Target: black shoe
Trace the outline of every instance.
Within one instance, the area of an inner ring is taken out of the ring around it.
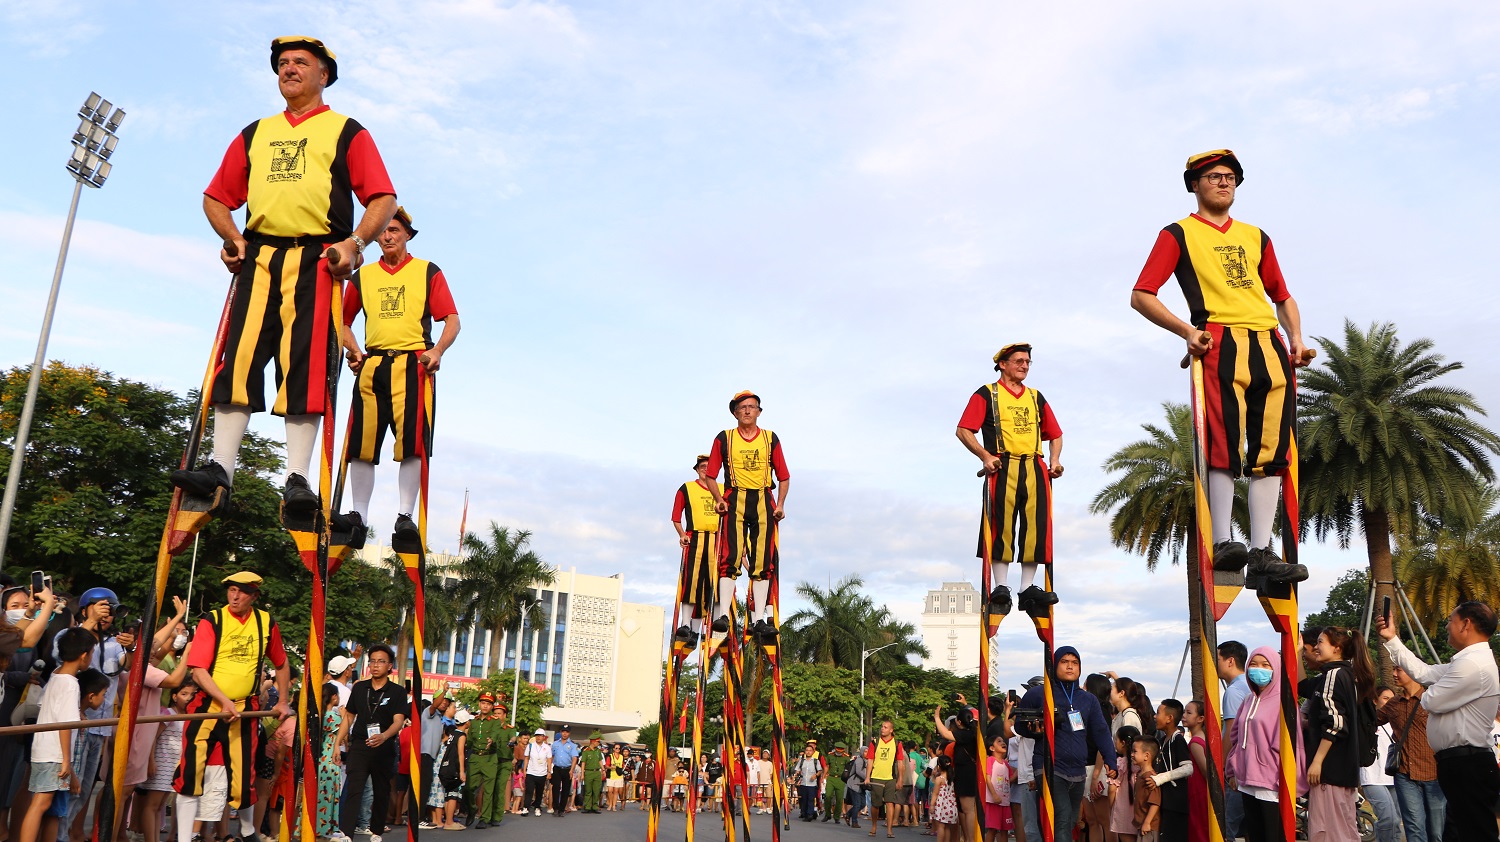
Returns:
[[[1237,541],[1229,540],[1214,544],[1213,550],[1213,567],[1214,571],[1233,572],[1238,572],[1244,569],[1248,559],[1248,551],[1245,544]]]
[[[170,479],[171,484],[189,494],[201,497],[211,497],[216,489],[222,487],[226,489],[230,488],[230,481],[225,469],[216,462],[208,461],[203,468],[196,470],[180,469],[172,472]]]
[[[330,519],[330,528],[332,532],[349,536],[346,545],[352,549],[359,549],[364,546],[368,531],[359,513],[354,510],[346,514],[333,513]]]
[[[989,612],[1004,616],[1009,614],[1012,609],[1012,598],[1010,590],[1006,585],[998,585],[991,592],[989,596]]]
[[[1249,551],[1249,559],[1246,575],[1246,585],[1257,590],[1265,584],[1274,583],[1296,583],[1305,581],[1310,573],[1305,565],[1284,563],[1270,548],[1257,548]]]
[[[393,535],[398,536],[402,536],[419,537],[420,531],[410,514],[398,514],[395,524]]]
[[[762,619],[755,622],[752,627],[752,634],[762,645],[774,645],[778,639],[778,629],[769,621]]]
[[[318,495],[311,490],[306,477],[296,473],[291,473],[287,478],[283,495],[284,506],[287,511],[298,512],[312,512],[320,508],[320,501]]]
[[[831,815],[827,815],[825,814],[821,821],[825,823],[829,822],[831,819]]]
[[[1028,613],[1038,610],[1045,609],[1049,606],[1057,604],[1059,600],[1055,593],[1043,590],[1034,584],[1020,592],[1018,599],[1018,604],[1021,610]]]
[[[697,637],[696,633],[693,631],[689,625],[681,625],[675,632],[673,636],[673,641],[684,644],[691,644],[695,642]]]
[[[712,629],[715,633],[724,634],[729,631],[729,619],[726,614],[715,619],[712,624]]]
[[[490,826],[489,823],[481,820],[474,825],[473,829],[477,830],[481,830],[486,829]]]

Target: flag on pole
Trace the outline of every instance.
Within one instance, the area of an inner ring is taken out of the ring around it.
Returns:
[[[459,554],[462,555],[463,542],[466,529],[467,510],[469,501],[469,490],[466,488],[463,508],[460,525],[458,547]]]

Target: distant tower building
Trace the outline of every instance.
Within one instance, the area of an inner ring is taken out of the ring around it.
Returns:
[[[927,669],[944,669],[961,676],[973,675],[978,672],[980,607],[981,593],[969,582],[944,582],[939,589],[929,590],[924,602],[921,625],[922,639],[929,652],[922,665]]]

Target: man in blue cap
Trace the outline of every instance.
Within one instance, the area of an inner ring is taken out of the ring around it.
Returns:
[[[1103,758],[1110,779],[1117,777],[1114,742],[1097,698],[1080,685],[1081,660],[1077,650],[1069,645],[1055,649],[1051,681],[1054,711],[1045,711],[1045,688],[1042,684],[1029,689],[1018,706],[1018,712],[1036,711],[1043,716],[1052,715],[1054,726],[1054,752],[1051,785],[1054,821],[1054,839],[1068,839],[1077,820],[1084,793],[1085,768],[1088,761],[1088,742],[1091,737]],[[1032,767],[1037,775],[1044,775],[1047,744],[1039,725],[1018,716],[1017,731],[1037,741]]]

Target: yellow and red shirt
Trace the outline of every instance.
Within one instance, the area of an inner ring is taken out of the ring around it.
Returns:
[[[1060,438],[1062,432],[1047,401],[1040,392],[1023,384],[1019,392],[1013,392],[1001,382],[983,385],[972,395],[958,424],[959,428],[981,433],[983,447],[992,454],[1007,453],[1019,455],[1042,454],[1041,442]]]
[[[326,234],[331,241],[347,238],[355,226],[352,193],[364,206],[380,195],[396,195],[379,153],[369,133],[355,120],[330,110],[326,105],[294,119],[288,111],[251,123],[229,146],[219,168],[204,193],[233,210],[248,205],[245,230],[271,236],[294,237]]]
[[[736,427],[722,432],[716,437],[709,454],[708,475],[717,478],[722,466],[725,470],[725,484],[730,487],[744,489],[765,489],[774,487],[774,481],[786,481],[789,477],[779,438],[772,430],[760,429],[751,439],[746,439]]]
[[[1279,325],[1273,305],[1291,298],[1268,235],[1256,227],[1229,218],[1221,227],[1196,214],[1163,228],[1133,289],[1155,295],[1169,276],[1174,273],[1190,308],[1190,323],[1200,328],[1207,323],[1258,330],[1273,330]]]
[[[208,669],[215,682],[228,698],[235,701],[246,699],[258,692],[261,658],[268,659],[274,667],[279,668],[286,663],[286,655],[278,626],[266,611],[252,608],[250,615],[240,618],[224,607],[201,619],[188,658],[188,667]]]
[[[902,742],[893,737],[888,740],[884,738],[878,738],[866,748],[865,758],[871,762],[869,780],[892,780],[895,776],[895,764],[899,761],[905,761],[907,756]]]
[[[716,532],[719,527],[720,516],[716,510],[714,498],[709,488],[697,480],[683,484],[677,491],[674,500],[672,519],[674,523],[682,522],[685,514],[685,530],[692,532]],[[708,483],[715,483],[711,478]]]
[[[351,325],[363,308],[365,315],[365,348],[372,350],[412,351],[432,348],[431,329],[433,320],[442,321],[457,312],[444,275],[435,264],[409,256],[394,269],[380,260],[357,271],[346,286],[344,301],[344,319],[346,327]]]

